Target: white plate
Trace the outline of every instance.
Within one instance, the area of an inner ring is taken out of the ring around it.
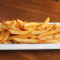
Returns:
[[[0,44],[0,50],[32,50],[45,49],[60,49],[60,43],[56,43],[58,44]],[[57,22],[56,24],[60,25],[60,23]],[[53,23],[48,23],[51,24]]]

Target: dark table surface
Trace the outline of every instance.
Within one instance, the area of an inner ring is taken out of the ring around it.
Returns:
[[[48,0],[50,1],[46,0],[0,0],[0,22],[4,20],[10,20],[17,19],[17,18],[22,20],[25,21],[25,20],[28,21],[41,21],[41,22],[45,20],[48,16],[51,18],[51,22],[60,22],[60,2],[52,1]],[[36,51],[33,50],[29,51],[31,50],[27,50],[23,51],[0,51],[0,60],[60,60],[60,50],[34,50]]]

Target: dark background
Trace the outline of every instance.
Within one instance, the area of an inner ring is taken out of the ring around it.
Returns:
[[[60,2],[59,1],[45,0],[0,0],[0,22],[2,22],[4,20],[10,20],[17,19],[17,18],[22,20],[25,21],[25,20],[28,21],[42,21],[40,22],[44,21],[47,17],[49,17],[51,18],[51,22],[60,22]],[[32,51],[28,50],[24,51],[20,51],[16,50],[18,51],[0,51],[0,60],[60,60],[60,50],[30,50]]]

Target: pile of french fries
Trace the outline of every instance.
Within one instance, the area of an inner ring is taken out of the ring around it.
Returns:
[[[60,42],[60,25],[52,24],[48,24],[50,20],[49,16],[45,21],[44,23],[36,22],[30,22],[24,21],[24,22],[18,19],[16,20],[8,21],[4,21],[1,23],[0,24],[0,44],[27,44],[25,43],[30,44],[44,43],[56,43]]]

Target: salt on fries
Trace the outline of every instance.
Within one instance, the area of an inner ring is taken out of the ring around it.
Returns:
[[[4,21],[1,23],[0,24],[0,44],[20,44],[24,43],[25,45],[25,43],[29,44],[33,43],[31,44],[44,43],[56,43],[60,42],[60,25],[52,24],[48,24],[50,20],[49,16],[45,21],[44,23],[36,22],[30,22],[24,21],[24,22],[18,19],[16,20],[8,21]]]

